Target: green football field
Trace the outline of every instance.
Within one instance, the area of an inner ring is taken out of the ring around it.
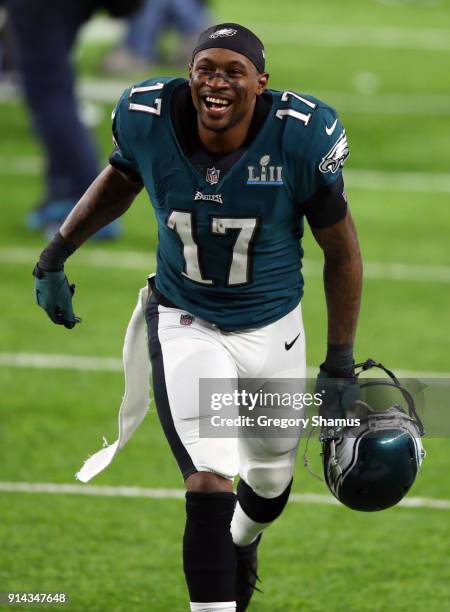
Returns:
[[[43,157],[19,98],[3,95],[0,87],[0,198],[3,210],[0,238],[1,301],[0,338],[1,423],[0,508],[0,592],[65,592],[70,600],[65,609],[80,611],[130,611],[181,612],[189,608],[180,559],[184,516],[181,480],[162,433],[153,405],[141,429],[109,468],[89,485],[77,485],[74,475],[88,455],[101,447],[103,435],[111,443],[116,437],[117,410],[124,390],[120,364],[123,335],[140,287],[154,268],[156,233],[150,204],[142,194],[124,218],[124,237],[115,244],[88,244],[65,267],[77,287],[75,310],[84,320],[73,332],[52,325],[34,303],[31,271],[45,240],[23,228],[24,215],[41,197]],[[449,377],[450,220],[450,2],[446,0],[379,0],[305,3],[294,0],[275,2],[219,0],[214,4],[217,21],[240,21],[260,34],[265,42],[272,87],[314,94],[337,108],[348,133],[351,150],[345,173],[350,204],[358,228],[366,269],[363,301],[356,348],[357,358],[374,357],[395,370]],[[301,464],[302,446],[294,483],[295,499],[263,538],[260,561],[263,594],[256,594],[249,609],[258,612],[391,612],[412,610],[450,611],[450,467],[448,438],[423,439],[428,455],[406,505],[368,515],[333,504],[325,485],[311,477]],[[115,98],[128,83],[105,82],[97,66],[112,42],[107,24],[102,19],[83,38],[77,53],[86,108],[100,120],[95,128],[104,160],[111,148],[109,117]],[[321,274],[321,255],[308,230],[304,239],[306,290],[303,304],[309,365],[313,372],[323,358],[325,347],[325,313]],[[319,448],[313,444],[309,453],[315,471],[320,471]],[[164,66],[160,74],[176,74],[173,67]]]

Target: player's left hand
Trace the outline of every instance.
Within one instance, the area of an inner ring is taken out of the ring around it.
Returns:
[[[75,291],[75,284],[70,285],[64,271],[43,271],[37,264],[33,271],[33,275],[35,278],[35,295],[38,305],[44,309],[49,317],[55,324],[62,325],[71,330],[76,324],[81,322],[81,319],[74,314],[72,303],[72,297]]]
[[[320,415],[327,419],[346,418],[347,411],[350,407],[359,397],[359,386],[356,378],[353,372],[341,377],[333,375],[326,371],[323,363],[317,378],[315,392],[321,394],[322,402],[320,409]]]

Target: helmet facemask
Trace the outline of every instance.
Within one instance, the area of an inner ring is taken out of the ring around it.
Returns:
[[[409,391],[401,385],[393,373],[380,364],[370,360],[354,368],[361,368],[356,377],[370,368],[379,367],[387,373],[390,379],[357,379],[360,390],[372,387],[389,386],[400,392],[406,402],[406,411],[398,404],[391,404],[383,410],[375,410],[369,402],[358,399],[346,410],[346,418],[359,421],[359,425],[334,429],[323,429],[321,435],[323,464],[325,480],[330,490],[339,501],[351,509],[363,511],[373,511],[385,509],[398,503],[410,489],[414,482],[425,454],[421,439],[424,434],[423,425],[416,411],[413,397]]]

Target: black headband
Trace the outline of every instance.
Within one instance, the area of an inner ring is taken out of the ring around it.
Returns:
[[[225,48],[239,53],[245,56],[252,61],[260,73],[265,72],[265,56],[263,43],[255,34],[246,28],[238,24],[232,23],[223,23],[211,27],[200,34],[197,44],[193,52],[193,60],[197,53],[203,50],[211,48]]]

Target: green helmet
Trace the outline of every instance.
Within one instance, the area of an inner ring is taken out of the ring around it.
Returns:
[[[356,400],[346,415],[359,420],[359,425],[340,429],[333,432],[328,431],[321,437],[324,473],[326,482],[330,490],[339,501],[351,509],[362,511],[374,511],[386,509],[398,503],[406,494],[413,484],[425,454],[421,439],[424,434],[423,425],[417,414],[413,398],[409,391],[401,385],[393,373],[380,364],[376,364],[373,360],[369,360],[355,368],[363,368],[356,376],[373,367],[379,367],[385,371],[391,379],[370,379],[358,382],[360,389],[377,386],[386,385],[397,388],[406,401],[407,411],[395,404],[382,411],[375,411],[366,401]]]

